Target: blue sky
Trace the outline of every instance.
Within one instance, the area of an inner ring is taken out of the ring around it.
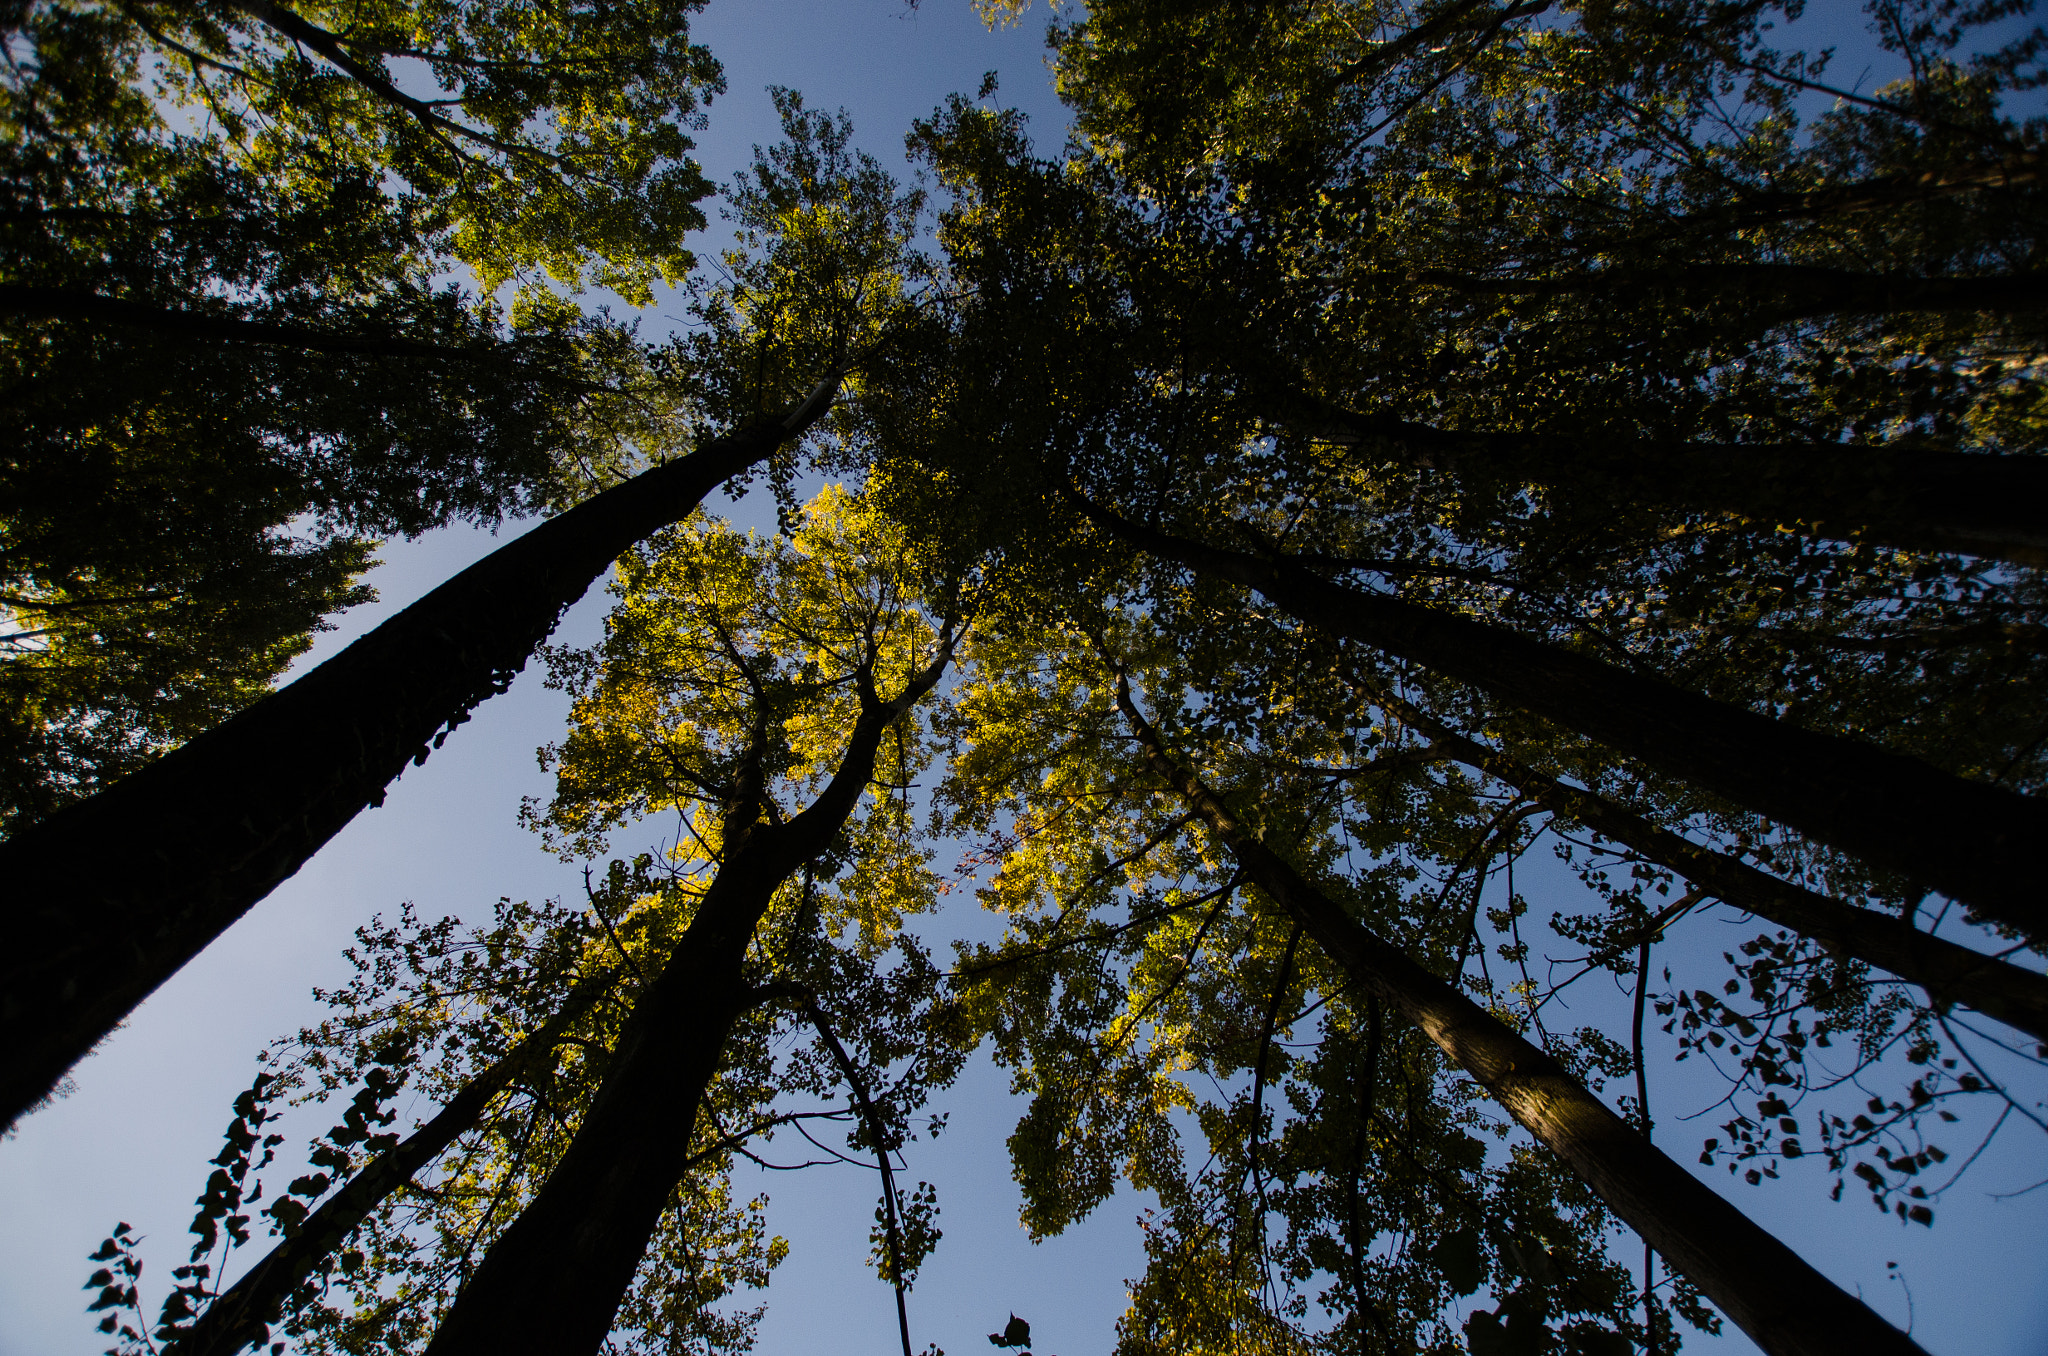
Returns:
[[[308,989],[346,977],[341,951],[356,926],[411,899],[423,914],[486,917],[492,900],[574,894],[580,879],[514,823],[520,798],[549,790],[533,750],[560,733],[566,704],[530,670],[297,875],[147,1003],[78,1073],[79,1093],[26,1121],[0,1162],[0,1356],[80,1356],[103,1349],[84,1312],[85,1256],[120,1219],[151,1239],[145,1293],[159,1299],[234,1094],[249,1082],[255,1050],[317,1015]],[[991,35],[964,0],[930,0],[914,12],[891,0],[712,0],[694,30],[724,61],[730,92],[713,103],[699,153],[714,180],[724,181],[778,131],[765,86],[793,85],[814,108],[847,108],[865,147],[900,166],[903,133],[952,91],[973,92],[987,69],[1001,72],[1003,101],[1025,108],[1040,139],[1058,141],[1064,122],[1043,66],[1042,7],[1017,26]],[[976,1350],[1012,1310],[1032,1321],[1037,1352],[1073,1356],[1109,1349],[1126,1279],[1143,1265],[1133,1218],[1143,1203],[1126,1192],[1061,1239],[1034,1247],[1020,1229],[1003,1144],[1018,1111],[1002,1073],[982,1062],[944,1100],[952,1126],[938,1142],[913,1146],[908,1177],[939,1184],[946,1236],[912,1296],[912,1337],[959,1354]],[[1734,1199],[1830,1275],[1903,1323],[1906,1297],[1885,1263],[1895,1261],[1913,1292],[1915,1332],[1936,1356],[2044,1356],[2048,1351],[2048,1189],[2004,1203],[1988,1198],[2039,1176],[2039,1141],[2013,1137],[1946,1203],[1936,1230],[1906,1229],[1855,1197],[1833,1206],[1817,1168],[1760,1191],[1735,1186]],[[842,1167],[766,1177],[772,1224],[794,1247],[770,1289],[759,1352],[888,1353],[896,1344],[891,1296],[863,1267],[876,1188],[872,1174]],[[373,579],[383,598],[345,618],[313,657],[332,651],[495,545],[489,534],[457,529],[389,548]],[[1675,1118],[1711,1097],[1704,1082],[1660,1064],[1652,1094],[1677,1146],[1696,1146],[1701,1131]],[[604,600],[596,591],[571,613],[557,639],[586,644],[596,637]],[[1703,918],[1685,945],[1709,960],[1748,932]],[[1572,1025],[1605,1017],[1620,998],[1587,981]],[[1560,881],[1537,891],[1536,916],[1575,906]],[[940,921],[941,936],[986,929],[985,919],[955,916]],[[1754,1349],[1734,1336],[1688,1349],[1732,1356]],[[658,303],[645,323],[658,333],[673,314]],[[740,515],[768,525],[753,504]]]

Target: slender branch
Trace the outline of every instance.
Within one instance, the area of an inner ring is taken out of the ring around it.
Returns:
[[[1290,931],[1279,970],[1263,1020],[1255,1055],[1251,1110],[1252,1119],[1248,1140],[1249,1166],[1260,1211],[1259,1246],[1262,1270],[1268,1269],[1264,1236],[1264,1218],[1267,1212],[1266,1193],[1260,1161],[1260,1152],[1263,1141],[1263,1098],[1266,1081],[1266,1063],[1283,997],[1292,975],[1295,955],[1304,929],[1297,921]]]
[[[913,1356],[907,1317],[906,1288],[896,1190],[885,1129],[855,1065],[834,1032],[814,993],[806,991],[801,998],[803,1009],[847,1079],[873,1145],[883,1185],[886,1236],[903,1356]]]
[[[1645,1140],[1651,1140],[1653,1125],[1649,1105],[1643,1033],[1653,931],[1647,926],[1641,931],[1638,950],[1631,1033],[1639,1128]],[[1660,1348],[1657,1331],[1654,1286],[1655,1250],[1646,1239],[1644,1245],[1643,1301],[1644,1317],[1644,1349],[1647,1356],[1659,1356]]]
[[[165,1348],[163,1356],[231,1356],[247,1345],[263,1341],[289,1296],[370,1214],[479,1120],[489,1105],[513,1080],[549,1057],[566,1032],[612,990],[622,973],[617,969],[598,972],[576,983],[554,1015],[454,1095],[438,1114],[402,1142],[378,1156],[333,1194],[197,1317],[194,1325]]]
[[[404,93],[376,68],[351,54],[336,35],[311,23],[276,0],[220,0],[225,5],[251,17],[281,35],[310,48],[377,97],[412,116],[452,150],[451,136],[497,151],[559,167],[561,158],[533,147],[502,141],[445,116],[432,104]]]

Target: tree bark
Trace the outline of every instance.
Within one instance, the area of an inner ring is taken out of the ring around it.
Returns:
[[[1069,496],[1096,522],[1134,547],[1205,574],[1255,589],[1280,609],[1327,635],[1345,637],[1467,683],[1820,841],[1907,875],[1967,905],[1974,914],[2038,939],[2048,938],[2036,853],[2048,837],[2048,807],[2035,799],[1942,772],[1924,763],[1851,739],[1802,729],[1470,618],[1330,583],[1283,558],[1265,559],[1170,536],[1107,512],[1068,487]]]
[[[791,413],[759,421],[554,517],[465,570],[310,673],[123,780],[0,843],[0,881],[7,882],[9,943],[0,962],[0,1120],[9,1122],[30,1106],[156,987],[299,867],[365,807],[377,804],[408,762],[420,763],[478,704],[506,688],[564,611],[633,543],[687,514],[712,488],[804,433],[830,407],[841,375],[834,372]]]
[[[1118,703],[1144,750],[1146,764],[1195,810],[1255,883],[1287,917],[1303,928],[1368,992],[1394,1006],[1599,1194],[1608,1206],[1771,1356],[1837,1356],[1844,1351],[1908,1356],[1922,1349],[1671,1160],[1546,1055],[1458,990],[1358,923],[1265,845],[1192,773],[1175,763],[1119,678]]]
[[[493,357],[490,349],[431,344],[394,336],[337,333],[294,324],[281,324],[230,315],[168,307],[66,289],[0,285],[0,313],[34,318],[107,323],[190,339],[292,348],[315,352],[386,357],[441,359],[474,362]]]
[[[1618,442],[1562,435],[1451,431],[1389,417],[1359,413],[1295,392],[1264,402],[1268,413],[1292,430],[1343,444],[1381,443],[1398,446],[1414,463],[1458,474],[1479,474],[1549,485],[1592,503],[1632,504],[1688,512],[1732,514],[1767,527],[1790,526],[1822,538],[1871,542],[1903,549],[1964,553],[2030,566],[2048,566],[2048,456],[1939,452],[1825,444],[1770,445]]]
[[[1987,189],[2010,189],[2039,183],[2048,156],[2037,150],[2016,150],[2003,157],[1915,173],[1901,173],[1803,191],[1741,190],[1732,202],[1669,221],[1672,230],[1701,224],[1730,230],[1776,222],[1841,216],[1934,200]]]
[[[1936,1004],[1961,1003],[2048,1043],[2048,977],[1918,930],[1899,918],[1842,902],[1778,878],[1740,860],[1698,844],[1592,792],[1563,783],[1464,736],[1401,698],[1378,692],[1373,698],[1428,735],[1437,749],[1516,788],[1542,806],[1642,855],[1741,909],[1811,938],[1833,953],[1852,957],[1923,987]]]
[[[863,709],[834,778],[808,809],[779,826],[757,820],[743,828],[667,964],[641,997],[620,1036],[613,1063],[569,1148],[528,1206],[494,1243],[427,1347],[429,1356],[500,1356],[513,1351],[575,1356],[599,1351],[661,1214],[682,1175],[692,1127],[732,1026],[750,994],[741,970],[747,946],[778,885],[830,845],[871,779],[881,738],[888,727],[934,686],[951,656],[950,636],[937,657],[894,701],[882,703],[863,691]]]
[[[375,67],[351,54],[340,36],[315,25],[286,6],[271,0],[222,0],[225,5],[260,22],[282,38],[318,53],[335,67],[378,98],[408,114],[452,149],[455,137],[498,151],[553,165],[559,164],[557,157],[538,149],[500,141],[447,116],[439,108],[404,92]]]
[[[550,1057],[560,1035],[604,998],[620,977],[616,970],[588,977],[574,986],[558,1011],[508,1053],[465,1085],[437,1115],[392,1149],[373,1160],[303,1220],[297,1231],[282,1241],[201,1312],[192,1327],[163,1349],[162,1356],[230,1356],[268,1339],[268,1330],[293,1292],[380,1204],[478,1122],[491,1101],[519,1075]]]
[[[1565,296],[1591,296],[1606,302],[1629,302],[1697,294],[1724,305],[1732,301],[1750,305],[1758,319],[1775,322],[1822,316],[1964,311],[1998,313],[2035,312],[2048,305],[2048,272],[1956,277],[1866,273],[1807,265],[1730,263],[1686,265],[1659,269],[1621,268],[1529,278],[1493,277],[1436,269],[1386,276],[1387,281],[1437,287],[1468,295],[1542,299]]]

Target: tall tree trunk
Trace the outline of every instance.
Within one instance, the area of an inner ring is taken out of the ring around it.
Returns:
[[[809,808],[779,826],[757,819],[726,841],[735,843],[662,972],[645,991],[620,1036],[613,1062],[572,1143],[534,1198],[492,1247],[449,1311],[428,1348],[430,1356],[502,1356],[513,1351],[578,1356],[600,1350],[650,1237],[681,1176],[692,1126],[735,1019],[749,999],[742,968],[746,948],[777,886],[828,846],[869,784],[884,730],[934,686],[950,657],[950,640],[894,701],[882,703],[863,691],[863,709],[834,778]]]
[[[424,343],[400,337],[339,332],[127,300],[74,290],[0,284],[0,315],[102,323],[147,330],[189,340],[243,343],[302,349],[317,352],[478,362],[496,357],[496,345],[465,347]]]
[[[2036,799],[1941,772],[1925,763],[1846,738],[1805,730],[1470,618],[1331,583],[1290,562],[1215,548],[1146,528],[1099,507],[1069,488],[1068,493],[1093,521],[1137,548],[1196,571],[1257,590],[1280,609],[1328,635],[1346,637],[1466,683],[1831,845],[1906,874],[1968,906],[1974,915],[2047,939],[2048,921],[2035,854],[2048,837],[2048,808]]]
[[[1698,295],[1725,307],[1743,306],[1745,314],[1765,324],[1818,316],[1967,311],[1999,313],[2032,312],[2048,307],[2048,273],[2040,272],[1959,277],[1864,273],[1806,265],[1733,263],[1686,265],[1661,269],[1618,269],[1524,277],[1493,277],[1436,268],[1402,274],[1368,275],[1366,280],[1444,289],[1470,296],[1539,299],[1583,295],[1614,305]]]
[[[2048,1043],[2048,977],[1923,932],[1898,918],[1843,902],[1777,878],[1743,861],[1692,842],[1595,793],[1561,782],[1464,736],[1398,696],[1376,691],[1371,698],[1430,736],[1433,747],[1520,790],[1552,813],[1565,816],[1669,869],[1733,905],[1815,940],[1832,952],[1852,957],[1923,987],[1936,1004],[1961,1003]]]
[[[300,866],[366,806],[376,805],[408,762],[419,763],[483,700],[504,691],[560,617],[629,545],[688,513],[714,487],[802,434],[830,408],[841,375],[834,372],[792,412],[760,421],[559,514],[465,570],[310,673],[109,788],[0,843],[0,881],[6,882],[8,944],[0,958],[0,1121],[12,1122],[162,982]]]
[[[1130,698],[1128,685],[1119,679],[1118,700],[1152,771],[1177,792],[1273,903],[1313,937],[1369,993],[1393,1005],[1600,1195],[1608,1206],[1771,1356],[1837,1356],[1844,1352],[1907,1356],[1922,1349],[1663,1154],[1552,1059],[1446,982],[1354,920],[1245,828],[1197,776],[1177,764]]]
[[[1564,435],[1447,431],[1386,416],[1364,415],[1295,392],[1267,402],[1270,414],[1290,429],[1342,443],[1382,443],[1399,447],[1416,463],[1451,472],[1562,486],[1589,502],[1642,505],[1688,512],[1731,513],[1769,527],[1795,526],[1817,537],[1869,541],[1900,548],[1973,554],[2031,566],[2048,565],[2048,457],[1908,450],[1823,444],[1775,445],[1622,442]]]
[[[493,1099],[519,1076],[550,1060],[559,1037],[608,993],[620,977],[616,970],[589,976],[573,987],[559,1010],[529,1036],[463,1087],[439,1113],[400,1143],[367,1164],[200,1314],[190,1329],[163,1349],[162,1356],[229,1356],[267,1340],[269,1327],[293,1292],[385,1200],[477,1123]]]
[[[1808,190],[1790,191],[1739,189],[1731,202],[1686,216],[1669,218],[1667,230],[1703,225],[1729,230],[1782,221],[1836,217],[1981,191],[2017,188],[2039,183],[2048,164],[2048,156],[2035,149],[2016,149],[1997,159],[1982,159],[1914,173],[1909,171]]]

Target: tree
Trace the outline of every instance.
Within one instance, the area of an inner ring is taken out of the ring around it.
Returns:
[[[1218,12],[1153,30],[1113,8],[1061,32],[1071,93],[1093,145],[1059,172],[1030,160],[1015,127],[958,105],[922,135],[960,201],[948,242],[992,316],[967,323],[1042,346],[1058,413],[1020,418],[1010,477],[1069,497],[1094,523],[1155,556],[1255,588],[1296,618],[1479,687],[1697,787],[1948,892],[2009,931],[2039,934],[2021,846],[2043,830],[2039,803],[1981,783],[2026,781],[2042,719],[2026,707],[2039,683],[1989,619],[2029,609],[2033,576],[1826,543],[1826,514],[1802,512],[1816,536],[1672,524],[1709,487],[1680,468],[1725,457],[1718,430],[1825,425],[1851,413],[1875,430],[1895,397],[1923,401],[1930,432],[1858,463],[1873,476],[1943,432],[2025,449],[2029,426],[1989,415],[2032,379],[1966,356],[2007,341],[2000,324],[1910,335],[1950,372],[1937,396],[1910,365],[1891,383],[1869,370],[1842,386],[1843,331],[1827,323],[1772,330],[1743,313],[1628,330],[1625,347],[1588,364],[1591,320],[1571,300],[1653,248],[1644,222],[1684,204],[1707,228],[1729,214],[1692,201],[1707,188],[1747,202],[1767,190],[1699,175],[1670,144],[1731,133],[1712,150],[1762,173],[1795,125],[1785,89],[1804,80],[1765,61],[1742,117],[1715,120],[1708,97],[1737,49],[1756,55],[1755,15],[1677,25],[1632,11],[1566,30],[1528,26],[1529,13],[1452,4],[1410,31],[1475,34],[1385,78],[1423,91],[1407,102],[1354,80],[1403,45],[1348,65],[1341,46],[1362,29],[1282,12],[1240,24]],[[1800,169],[1869,170],[1856,156],[1934,155],[1944,147],[1899,144],[1903,132],[1994,138],[2019,135],[1992,111],[2024,47],[1981,60],[1968,95],[1948,86],[1824,117]],[[2023,250],[2034,220],[2019,203],[1996,202],[1931,236],[1928,197],[1827,189],[1801,211],[1801,250],[1892,206],[1895,250],[1920,249],[1919,268]],[[1410,265],[1419,250],[1481,251],[1514,278],[1465,290],[1533,299],[1483,322],[1421,303],[1412,287],[1381,298],[1387,251]],[[1479,182],[1497,212],[1465,235],[1463,196],[1395,231],[1365,223],[1449,162],[1532,184]],[[1161,98],[1135,93],[1191,32],[1219,45],[1215,60]],[[1289,366],[1367,384],[1385,413],[1350,415],[1305,393]],[[1537,190],[1601,165],[1622,165],[1643,205]],[[1671,79],[1683,74],[1655,135],[1601,117]],[[1415,344],[1483,356],[1483,388],[1403,356]],[[1838,634],[1874,624],[1912,658],[1874,674],[1852,656],[1887,644]],[[1790,485],[1755,468],[1798,449],[1745,446],[1725,477]],[[1643,501],[1613,479],[1615,456],[1676,487]],[[1904,34],[1917,62],[1961,40],[1964,27]],[[1272,41],[1290,80],[1238,86]],[[1346,139],[1381,108],[1403,131],[1380,144]],[[1963,695],[1964,671],[2000,685],[2015,706]],[[1951,456],[1953,462],[2034,472],[2036,457]],[[1740,627],[1740,657],[1721,664],[1703,640]],[[1682,232],[1661,266],[1691,268],[1701,242]],[[1954,832],[1984,834],[1970,860],[1940,860]],[[1960,177],[1934,197],[2007,186],[2007,179]],[[1874,737],[1960,778],[1858,746]],[[1958,614],[1983,618],[1980,649],[1949,628]],[[1770,570],[1773,599],[1723,582]],[[1233,98],[1281,103],[1244,122]],[[1410,418],[1403,402],[1443,409],[1433,426]],[[1775,722],[1752,715],[1762,681]],[[1700,368],[1716,343],[1738,358]],[[1668,444],[1692,461],[1643,455]],[[1371,591],[1331,581],[1378,578]]]
[[[503,1345],[495,1326],[562,1349],[598,1346],[617,1319],[654,1343],[688,1332],[723,1288],[663,1300],[664,1259],[717,1254],[732,1154],[779,1124],[846,1113],[782,1111],[776,1101],[846,1085],[858,1110],[848,1144],[885,1157],[901,1146],[909,1114],[959,1063],[932,1017],[936,972],[899,927],[936,898],[900,787],[930,755],[919,705],[948,666],[962,620],[957,586],[926,603],[907,591],[899,538],[856,499],[830,489],[808,506],[790,541],[752,539],[697,517],[626,556],[605,641],[590,652],[550,651],[551,678],[578,698],[570,735],[557,749],[558,794],[531,819],[568,856],[603,850],[614,833],[674,816],[665,850],[611,863],[585,911],[501,907],[498,925],[465,947],[449,922],[366,932],[360,983],[333,997],[338,1019],[280,1046],[229,1137],[247,1151],[271,1101],[314,1082],[353,1096],[358,1131],[329,1134],[312,1159],[330,1171],[297,1180],[265,1210],[284,1242],[244,1280],[216,1298],[202,1270],[168,1298],[155,1337],[186,1356],[264,1340],[268,1322],[303,1340]],[[899,1201],[885,1169],[886,1275],[906,1287],[935,1237],[929,1191]],[[261,1192],[247,1176],[267,1164],[245,1151],[218,1180],[195,1264]],[[453,1093],[443,1111],[402,1141],[381,1109],[408,1076]],[[321,1276],[353,1291],[354,1314],[325,1306]],[[790,1023],[814,1031],[812,1049],[779,1056]],[[115,1298],[139,1334],[139,1296]]]
[[[674,1127],[692,1123],[735,1017],[758,999],[745,964],[776,894],[833,845],[876,779],[907,784],[912,766],[902,723],[947,670],[961,622],[957,587],[934,601],[928,622],[890,576],[891,543],[859,522],[829,493],[811,508],[811,532],[797,535],[788,564],[736,552],[642,587],[658,609],[667,595],[683,603],[685,617],[626,618],[615,628],[601,691],[592,691],[581,720],[589,747],[564,749],[575,776],[556,805],[566,827],[581,835],[633,808],[676,804],[687,811],[688,857],[703,851],[717,863],[684,930],[621,1031],[610,1069],[562,1160],[460,1293],[427,1350],[446,1353],[499,1351],[512,1342],[535,1341],[564,1350],[597,1350],[687,1161]],[[698,673],[744,699],[738,712],[689,689]],[[804,810],[792,813],[769,790],[771,781],[816,789]],[[880,763],[887,742],[896,743],[893,779]]]
[[[792,95],[783,101],[792,138],[758,166],[738,205],[751,242],[729,261],[733,281],[703,297],[692,390],[707,426],[696,450],[577,505],[495,552],[312,672],[109,789],[0,844],[0,861],[28,904],[17,926],[33,942],[10,954],[0,1024],[22,1034],[9,1050],[4,1109],[18,1115],[145,995],[382,794],[385,786],[515,675],[561,614],[628,545],[688,513],[713,487],[751,471],[825,417],[843,383],[903,313],[915,310],[916,260],[908,248],[919,199],[899,192],[872,160],[849,151],[847,127],[806,111]],[[95,854],[124,853],[85,891],[52,888],[46,878],[90,843]]]
[[[96,10],[31,4],[15,15],[15,53],[0,99],[8,132],[0,179],[7,262],[0,284],[0,345],[10,394],[0,508],[8,527],[0,574],[9,619],[0,731],[9,758],[0,829],[34,821],[114,780],[256,699],[334,610],[358,600],[371,537],[562,507],[671,449],[676,414],[627,330],[539,288],[537,266],[575,287],[587,276],[644,300],[649,280],[680,277],[706,185],[685,155],[699,100],[718,86],[717,68],[675,15],[543,16],[532,8],[347,16],[348,75],[308,47],[305,15],[181,6]],[[386,61],[433,58],[452,95],[430,108],[392,105]],[[515,274],[524,284],[508,324],[489,294]],[[480,293],[438,278],[459,261],[480,274]]]
[[[1771,1351],[1911,1343],[1805,1270],[1650,1146],[1649,1019],[1728,1077],[1728,1119],[1700,1155],[1757,1185],[1812,1157],[1904,1222],[1933,1225],[1945,1124],[1998,1135],[2048,1054],[1950,1006],[2035,1021],[2041,929],[2021,847],[2040,834],[2044,738],[2036,529],[2029,488],[2040,448],[2033,311],[2039,135],[1999,102],[2035,79],[2040,39],[1972,53],[1981,10],[1875,5],[1912,79],[1873,97],[1847,91],[1803,133],[1797,94],[1828,91],[1819,59],[1770,49],[1763,7],[1446,4],[1099,6],[1056,32],[1060,77],[1084,135],[1057,163],[1034,157],[1016,118],[954,101],[913,138],[949,193],[939,288],[867,355],[832,442],[926,581],[973,564],[986,581],[945,805],[1014,931],[955,965],[962,1040],[987,1037],[1034,1097],[1011,1148],[1034,1230],[1056,1233],[1126,1178],[1159,1194],[1125,1349],[1409,1350],[1456,1341],[1448,1306],[1485,1290],[1462,1335],[1474,1351],[1673,1349],[1679,1317],[1711,1329],[1704,1291]],[[576,1346],[595,1348],[689,1162],[671,1129],[715,1103],[719,1060],[743,1050],[747,944],[803,870],[748,809],[687,758],[644,761],[626,736],[588,750],[621,807],[654,806],[678,777],[747,832],[694,824],[707,842],[739,842],[618,1038],[581,1130],[431,1341],[443,1350],[503,1344],[519,1300],[546,1292]],[[1551,922],[1586,951],[1563,982],[1542,976],[1514,866],[1543,841],[1586,880],[1591,911]],[[1657,945],[1718,895],[1780,923],[1696,972],[1656,978]],[[1066,653],[1059,620],[1109,618],[1152,713],[1123,702],[1135,747],[1108,725],[1112,686]],[[1633,982],[1627,1028],[1557,1030],[1549,1006],[1577,977],[1604,970]],[[1605,1247],[1621,1218],[1678,1274],[1667,1303],[1647,1250],[1639,1290]],[[707,350],[704,381],[746,392],[761,349]],[[903,1218],[888,1185],[879,1251],[904,1281]],[[1500,1098],[1534,1139],[1488,1114],[1458,1067]],[[1173,1110],[1190,1112],[1211,1159],[1184,1151]],[[736,300],[740,336],[775,334]],[[756,203],[803,198],[798,175]]]
[[[1641,786],[1766,864],[1832,875],[1910,919],[1930,886],[1972,907],[1978,922],[2037,949],[2041,934],[2024,849],[2045,827],[2038,791],[2041,720],[2035,596],[2034,558],[2034,490],[1991,508],[1998,489],[2037,482],[2036,372],[2009,357],[2034,331],[2026,294],[1958,316],[1939,297],[1995,260],[2024,278],[2039,235],[2027,129],[1996,112],[2040,48],[2034,37],[1966,64],[1948,57],[1982,15],[1950,25],[1879,6],[1917,78],[1875,100],[1846,97],[1801,146],[1791,91],[1812,87],[1814,63],[1763,49],[1760,12],[1605,7],[1574,22],[1534,22],[1542,6],[1177,8],[1102,6],[1054,33],[1085,140],[1059,164],[1033,160],[1015,122],[957,102],[919,135],[956,201],[941,234],[974,302],[960,307],[958,350],[988,345],[981,370],[1015,375],[955,446],[919,446],[925,464],[894,481],[908,519],[938,525],[969,521],[1047,568],[1051,598],[1139,597],[1221,730],[1282,761],[1303,710],[1358,739],[1405,725],[1510,730],[1584,782]],[[1873,995],[1783,933],[1744,948],[1756,1014],[1664,1004],[1685,1032],[1737,1030],[1763,1119],[1730,1122],[1746,1156],[1782,1127],[1793,1157],[1804,1152],[1775,1082],[1806,1089],[1810,1014],[1826,1032]],[[1986,1085],[1957,1073],[1941,1008],[1909,1018],[1887,997],[1876,1050],[1911,1033],[1912,1108]],[[1603,965],[1660,929],[1633,893],[1591,936]],[[1349,703],[1273,677],[1288,663],[1366,676]],[[1823,1111],[1816,1129],[1839,1170],[1878,1122]],[[1472,845],[1482,864],[1533,813],[1518,795]],[[1888,1169],[1866,1161],[1856,1171],[1901,1218],[1932,1219],[1920,1197],[1895,1199]],[[2005,885],[1967,881],[1945,846],[1994,822],[1967,869],[2005,870]],[[1889,270],[1855,284],[1837,275],[1850,252],[1878,250]],[[1294,652],[1246,672],[1243,646]],[[1973,507],[1930,494],[1951,476]],[[1728,754],[1749,786],[1710,766]]]

